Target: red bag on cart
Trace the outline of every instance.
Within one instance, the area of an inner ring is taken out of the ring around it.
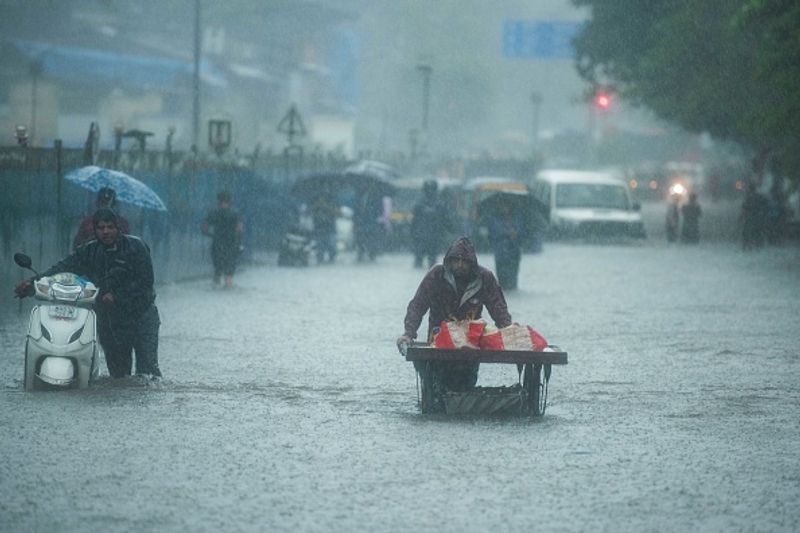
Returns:
[[[515,324],[501,329],[487,328],[480,340],[479,347],[486,350],[512,350],[535,351],[542,351],[549,345],[544,337],[530,326],[523,326]]]
[[[504,347],[503,339],[500,330],[492,326],[487,326],[479,342],[480,349],[485,350],[502,351]]]
[[[443,321],[438,330],[434,335],[432,345],[437,348],[452,349],[468,348],[473,349],[478,349],[486,324],[483,320],[464,320],[460,321]]]

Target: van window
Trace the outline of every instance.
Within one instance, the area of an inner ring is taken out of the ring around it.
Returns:
[[[550,206],[550,185],[546,182],[541,181],[537,181],[534,186],[534,195],[537,200],[546,206]]]
[[[626,189],[621,185],[573,183],[557,184],[556,193],[556,207],[561,208],[602,208],[628,210],[630,206]]]

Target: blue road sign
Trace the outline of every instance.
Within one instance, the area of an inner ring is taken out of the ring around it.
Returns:
[[[515,20],[504,22],[502,39],[503,55],[509,58],[534,59],[574,59],[575,52],[571,42],[574,36],[581,30],[583,23],[566,21],[536,21]]]

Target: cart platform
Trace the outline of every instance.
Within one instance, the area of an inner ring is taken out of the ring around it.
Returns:
[[[450,414],[497,414],[518,413],[533,416],[542,416],[546,409],[548,386],[553,365],[567,365],[568,354],[556,346],[549,346],[547,351],[538,351],[451,349],[434,348],[426,344],[414,343],[407,348],[405,355],[407,361],[415,362],[419,380],[419,403],[422,413],[443,412]],[[470,362],[520,365],[520,382],[511,386],[495,387],[474,387],[471,391],[461,392],[445,391],[438,384],[428,363],[435,362]]]
[[[544,352],[503,350],[503,351],[462,349],[448,349],[434,348],[427,345],[413,345],[408,348],[406,355],[406,361],[420,361],[429,360],[459,362],[498,363],[519,364],[540,364],[563,365],[567,364],[568,356],[567,352],[559,351],[548,351]],[[550,347],[555,349],[558,347]]]

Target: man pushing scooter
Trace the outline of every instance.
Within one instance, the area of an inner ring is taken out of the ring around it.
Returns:
[[[112,377],[117,378],[131,375],[132,354],[135,350],[135,374],[161,378],[158,362],[158,332],[161,321],[155,304],[154,275],[149,249],[145,243],[137,237],[123,234],[118,230],[118,218],[112,209],[103,208],[96,211],[93,216],[95,239],[76,248],[74,252],[45,271],[40,276],[49,276],[59,272],[71,272],[88,279],[100,287],[96,307],[99,341],[104,350],[109,373]],[[19,297],[31,296],[33,280],[25,280],[16,285],[15,292]]]

